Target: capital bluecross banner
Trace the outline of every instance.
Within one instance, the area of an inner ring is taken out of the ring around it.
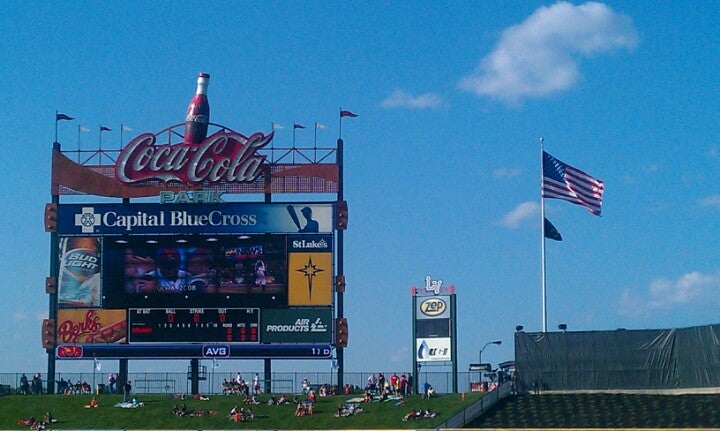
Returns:
[[[333,327],[332,320],[332,309],[328,307],[307,307],[303,308],[275,309],[263,310],[261,317],[261,339],[263,343],[331,343]]]
[[[59,235],[122,235],[145,234],[191,234],[195,233],[214,234],[259,233],[332,233],[334,226],[334,203],[243,203],[229,202],[213,204],[162,204],[148,203],[126,204],[64,204],[58,206],[57,231]]]

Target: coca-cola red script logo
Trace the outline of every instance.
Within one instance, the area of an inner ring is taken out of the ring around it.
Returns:
[[[153,179],[157,179],[166,182],[176,180],[188,185],[204,182],[255,182],[261,173],[261,167],[265,157],[257,154],[257,150],[265,146],[272,140],[274,133],[266,135],[259,132],[248,137],[232,132],[217,132],[198,144],[177,144],[155,145],[156,136],[150,133],[142,134],[136,137],[121,151],[116,164],[116,178],[122,183],[133,183]]]

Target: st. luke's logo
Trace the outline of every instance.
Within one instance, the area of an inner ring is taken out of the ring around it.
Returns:
[[[332,305],[332,253],[289,253],[288,278],[288,297],[289,305]]]

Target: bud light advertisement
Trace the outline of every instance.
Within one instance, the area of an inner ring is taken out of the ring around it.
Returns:
[[[58,303],[61,308],[68,307],[74,308],[81,307],[96,307],[101,304],[100,259],[100,239],[91,237],[77,237],[73,238],[64,238],[60,239],[58,290]]]

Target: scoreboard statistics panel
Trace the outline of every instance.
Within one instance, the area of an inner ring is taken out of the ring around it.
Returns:
[[[185,342],[194,343],[200,342],[207,343],[258,343],[260,322],[259,308],[205,308],[183,309],[168,308],[160,309],[141,308],[129,310],[129,343]]]

